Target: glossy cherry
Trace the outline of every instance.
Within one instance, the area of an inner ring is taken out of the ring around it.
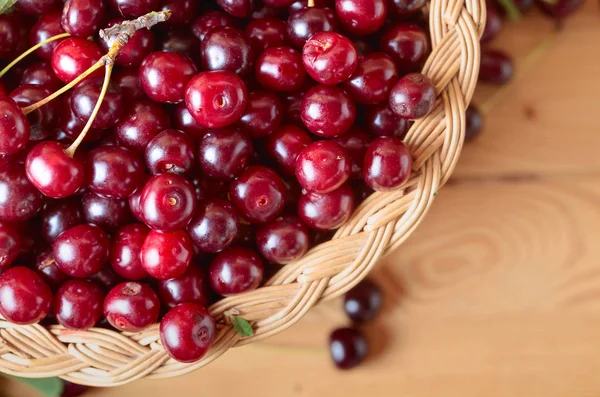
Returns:
[[[302,129],[293,125],[284,125],[268,137],[265,142],[265,147],[267,155],[276,163],[279,169],[288,175],[295,175],[297,157],[303,149],[312,143],[312,139],[309,134]]]
[[[60,234],[64,231],[82,223],[83,223],[83,214],[79,197],[75,197],[67,199],[51,202],[46,205],[41,214],[41,231],[43,238],[49,243],[53,243]]]
[[[61,6],[61,2],[56,0],[20,0],[15,5],[15,9],[20,12],[24,14],[33,15],[41,15],[55,10]]]
[[[480,41],[483,43],[488,42],[495,38],[501,30],[504,22],[502,14],[496,6],[487,3],[486,25]]]
[[[143,163],[137,154],[127,148],[116,146],[106,146],[102,147],[98,147],[89,152],[86,163],[86,172],[88,180],[88,188],[95,193],[101,195],[114,198],[125,198],[132,194],[140,185],[143,179],[144,171],[144,167]]]
[[[338,30],[338,23],[335,12],[331,8],[308,7],[304,7],[290,14],[287,25],[288,36],[293,45],[298,49],[302,49],[306,42],[315,34],[321,32],[329,32]]]
[[[115,61],[116,66],[117,65],[128,67],[132,67],[140,65],[145,57],[149,55],[153,51],[155,43],[154,34],[148,29],[140,29],[133,34],[125,45],[121,49]],[[126,20],[122,18],[113,18],[106,24],[105,28],[111,27],[118,23],[121,23]],[[101,45],[104,50],[108,51],[114,42],[112,41],[101,40]]]
[[[321,137],[333,137],[338,136],[344,133],[351,127],[355,120],[356,116],[356,109],[354,103],[347,93],[342,89],[336,86],[331,86],[319,85],[310,89],[303,98],[301,105],[301,117],[304,124],[312,133]]]
[[[183,229],[191,219],[196,209],[196,203],[193,185],[183,177],[175,174],[167,173],[152,176],[148,181],[142,191],[140,199],[140,205],[145,223],[152,228],[168,232]]]
[[[359,127],[353,126],[348,132],[337,138],[333,139],[333,141],[343,148],[350,157],[351,161],[351,177],[354,179],[362,178],[362,169],[367,148],[372,138],[371,136]]]
[[[472,141],[478,137],[483,127],[483,116],[475,105],[472,104],[467,108],[465,116],[466,120],[465,133],[465,142],[469,142]]]
[[[368,352],[368,348],[366,340],[362,333],[358,330],[350,327],[340,328],[333,331],[329,338],[329,345],[331,358],[338,369],[350,369],[360,364],[365,358]]]
[[[87,79],[77,85],[72,94],[71,99],[71,107],[75,115],[86,124],[91,116],[101,93],[104,77],[96,76]],[[109,82],[108,89],[103,100],[99,111],[92,124],[92,128],[97,129],[105,129],[114,127],[123,115],[125,106],[122,94],[118,86]]]
[[[409,119],[416,119],[423,118],[432,111],[435,105],[436,97],[436,91],[433,82],[426,76],[419,73],[411,73],[402,77],[393,87],[390,96],[390,107],[394,113],[401,117]]]
[[[98,195],[92,192],[88,192],[83,195],[81,201],[84,217],[87,223],[97,225],[107,232],[111,233],[132,221],[132,214],[129,206],[129,202],[127,198],[111,198]]]
[[[61,25],[62,11],[55,11],[40,16],[36,23],[32,28],[29,34],[29,45],[33,46],[46,40],[49,38],[65,32]],[[59,39],[44,45],[35,51],[35,54],[46,60],[50,60],[54,49],[63,39]]]
[[[238,121],[242,116],[248,101],[248,93],[245,85],[241,78],[232,72],[228,71],[213,71],[209,72],[203,72],[195,76],[188,84],[185,95],[186,105],[190,113],[200,125],[207,127],[214,128],[222,127],[230,125]]]
[[[382,27],[385,22],[387,14],[387,5],[386,0],[336,0],[335,5],[336,11],[340,21],[344,28],[352,34],[361,36],[375,33]]]
[[[363,57],[359,60],[357,68],[349,79],[343,84],[346,91],[356,103],[371,105],[385,102],[389,96],[391,89],[398,79],[398,73],[393,60],[387,54],[379,52],[374,52]]]
[[[7,320],[14,324],[25,325],[33,324],[37,323],[45,317],[50,311],[52,299],[52,293],[50,289],[37,273],[30,269],[25,267],[14,267],[4,272],[0,277],[0,314]]]
[[[10,97],[0,97],[0,113],[3,117],[0,120],[0,155],[9,155],[14,154],[24,149],[30,137],[30,127],[26,117],[16,103]]]
[[[252,19],[245,29],[245,35],[249,39],[255,54],[257,55],[268,48],[284,46],[288,42],[287,33],[287,26],[285,22],[277,18],[267,17],[268,18]]]
[[[263,264],[259,256],[253,251],[247,248],[241,247],[232,247],[218,254],[212,261],[209,268],[209,278],[212,289],[219,295],[228,296],[243,293],[257,288],[262,281],[264,270]]]
[[[276,95],[272,93],[263,91],[255,91],[250,93],[246,109],[239,122],[250,134],[254,138],[261,138],[269,135],[280,126],[283,116],[283,107],[280,101]]]
[[[110,291],[105,298],[103,308],[104,316],[113,327],[121,331],[128,332],[138,332],[143,330],[157,321],[160,310],[160,303],[157,295],[152,288],[145,284],[131,281],[119,284]]]
[[[103,21],[105,13],[105,2],[102,0],[67,0],[63,8],[61,24],[64,30],[73,36],[77,36],[85,38],[95,35],[100,27]]]
[[[80,189],[84,185],[85,172],[83,163],[78,159],[69,157],[64,151],[65,149],[59,142],[48,141],[37,144],[28,153],[25,165],[28,179],[39,190],[47,196],[53,198],[64,198],[72,195]]]
[[[56,100],[61,104],[60,109],[60,118],[57,130],[57,134],[63,134],[70,141],[75,141],[79,136],[86,124],[88,120],[83,120],[74,113],[71,104],[72,91],[64,95],[63,97]],[[106,132],[105,130],[90,128],[84,137],[83,142],[94,142],[99,140]]]
[[[349,155],[340,145],[333,141],[323,140],[311,144],[302,150],[297,158],[295,175],[298,181],[304,189],[321,194],[330,192],[338,188],[349,178],[351,171],[351,159]]]
[[[200,142],[198,152],[198,159],[200,167],[205,174],[212,178],[223,180],[231,179],[240,174],[248,164],[253,152],[252,143],[248,135],[240,129],[229,127],[212,130],[205,135]]]
[[[306,43],[303,48],[303,63],[308,73],[313,79],[322,84],[333,85],[338,84],[348,79],[354,72],[358,64],[358,55],[351,41],[345,37],[335,32],[319,32],[312,36]]]
[[[372,320],[378,313],[381,309],[383,298],[381,289],[372,281],[368,279],[364,279],[358,284],[346,293],[344,297],[344,309],[346,314],[352,321],[359,322],[366,322]]]
[[[175,307],[182,303],[189,302],[196,303],[204,306],[208,305],[210,298],[210,292],[208,276],[206,271],[198,265],[192,263],[184,274],[179,277],[167,280],[159,281],[158,290],[161,301],[166,307],[171,308]]]
[[[483,49],[481,55],[481,61],[479,75],[479,80],[488,83],[500,85],[508,83],[514,77],[514,66],[510,57],[503,52],[497,50]]]
[[[60,270],[64,273],[72,277],[79,278],[87,278],[93,275],[102,269],[108,261],[110,244],[108,236],[98,227],[93,225],[83,224],[67,230],[60,235],[55,241],[53,245],[53,255]]]
[[[109,0],[109,4],[112,9],[117,12],[125,18],[132,19],[140,17],[152,11],[156,11],[159,5],[159,0]]]
[[[201,138],[208,130],[208,128],[201,125],[194,119],[187,109],[185,103],[180,103],[173,109],[172,114],[173,123],[176,128],[186,133],[190,137],[196,140]]]
[[[158,36],[158,41],[156,47],[157,50],[165,52],[174,52],[190,58],[198,65],[199,59],[199,53],[198,49],[200,45],[200,41],[190,32],[186,29],[172,29],[174,30],[169,30]]]
[[[49,62],[43,61],[39,61],[28,66],[23,73],[21,84],[36,85],[42,86],[52,91],[54,91],[62,87],[63,83],[56,77]]]
[[[198,205],[198,210],[188,225],[187,229],[194,243],[201,251],[213,253],[221,251],[229,246],[235,239],[238,233],[239,223],[239,216],[229,201],[213,198],[202,201]]]
[[[259,252],[267,261],[280,264],[287,264],[302,257],[308,250],[310,242],[309,232],[298,217],[294,215],[285,215],[272,222],[266,224],[260,225],[256,232],[256,245]]]
[[[151,99],[157,102],[168,103],[177,103],[183,101],[186,86],[197,71],[195,64],[190,58],[178,53],[170,52],[155,52],[145,58],[140,67],[140,84],[146,95]]]
[[[198,40],[202,41],[208,32],[217,27],[222,27],[226,26],[233,27],[236,25],[236,21],[228,14],[224,12],[220,11],[210,11],[199,16],[191,25],[191,30],[194,35]]]
[[[21,247],[21,237],[19,231],[8,223],[0,222],[0,273],[1,273],[10,266],[20,253]]]
[[[252,12],[253,6],[253,0],[217,0],[216,3],[224,10],[231,15],[235,17],[242,18],[250,16]]]
[[[203,70],[213,71],[220,70],[225,70],[233,72],[239,75],[245,75],[250,71],[253,58],[252,48],[249,40],[238,30],[232,27],[215,27],[206,34],[201,44],[201,63]]]
[[[399,116],[391,110],[388,100],[378,105],[369,106],[365,109],[364,116],[364,128],[371,134],[377,136],[393,136],[399,138],[403,138],[411,125],[408,120]]]
[[[77,37],[69,37],[57,45],[53,51],[51,61],[53,70],[57,77],[65,83],[69,83],[84,72],[99,60],[103,55],[99,46],[92,41]],[[95,75],[102,75],[103,71],[100,69],[93,74]]]
[[[122,69],[113,74],[111,81],[113,83],[120,88],[124,101],[128,104],[135,103],[139,100],[145,98],[145,95],[139,83],[138,72],[138,68],[128,68],[126,69]]]
[[[143,154],[147,145],[153,137],[170,126],[170,119],[168,113],[158,104],[145,100],[140,100],[133,103],[128,111],[117,125],[115,129],[117,138],[120,144]]]
[[[29,126],[31,141],[38,141],[46,139],[54,129],[58,123],[59,109],[59,103],[53,101],[27,114],[26,116]],[[11,92],[9,96],[21,109],[33,104],[45,98],[52,92],[44,86],[27,84],[20,86]]]
[[[348,184],[344,184],[339,188],[331,192],[323,194],[308,192],[301,195],[298,205],[298,213],[304,224],[315,229],[325,230],[336,229],[349,219],[354,208],[354,195],[352,189]]]
[[[268,222],[275,219],[281,212],[284,208],[286,196],[286,189],[279,175],[273,170],[264,166],[251,166],[236,179],[230,185],[229,193],[230,199],[234,205],[247,220],[253,223],[261,223]]]
[[[145,271],[152,277],[161,280],[166,280],[178,277],[184,274],[191,263],[194,253],[193,243],[190,237],[185,231],[163,232],[153,230],[147,236],[141,249],[140,256],[141,263]]]
[[[394,15],[402,18],[409,17],[416,14],[427,4],[427,0],[392,0],[388,2],[389,12]]]
[[[148,274],[143,267],[141,263],[140,256],[141,249],[146,238],[150,230],[145,225],[137,224],[131,224],[123,227],[114,235],[110,252],[110,264],[114,272],[120,276],[128,280],[137,281],[146,278]]]
[[[201,359],[208,351],[215,340],[217,333],[217,329],[215,321],[206,308],[196,303],[183,303],[169,311],[162,320],[160,326],[160,333],[162,344],[171,357],[180,362],[189,363],[195,362]]]
[[[302,57],[299,52],[289,47],[276,47],[266,49],[257,59],[255,63],[255,76],[260,85],[269,90],[280,92],[291,92],[299,90],[303,85],[306,79],[307,75],[302,63]]]
[[[420,69],[430,52],[429,40],[424,30],[416,24],[405,22],[400,22],[386,29],[380,39],[380,46],[381,50],[391,56],[401,73],[416,71]]]
[[[372,141],[367,149],[364,161],[363,176],[366,184],[376,191],[387,191],[394,190],[408,180],[412,166],[412,158],[408,149],[400,139],[392,137],[379,137]]]
[[[197,14],[198,14],[200,2],[196,0],[160,0],[158,10],[167,10],[171,11],[171,15],[169,19],[163,23],[166,26],[176,26],[187,25],[196,18]]]
[[[0,163],[0,221],[11,222],[19,222],[27,220],[36,215],[40,210],[44,202],[42,193],[33,186],[27,178],[24,166],[16,163]]]
[[[38,254],[32,267],[36,272],[47,284],[53,291],[57,289],[70,278],[60,270],[55,260],[51,249],[47,249]]]
[[[193,141],[185,134],[180,131],[171,129],[167,129],[162,132],[153,138],[146,147],[145,160],[148,171],[153,174],[168,172],[178,174],[185,174],[190,172],[195,164],[195,149]]]
[[[63,284],[58,290],[55,295],[53,305],[54,313],[59,324],[69,329],[78,330],[86,330],[94,326],[101,318],[103,314],[103,307],[104,293],[100,287],[93,282],[85,280],[70,280]]]
[[[7,58],[17,52],[17,47],[19,43],[19,38],[20,34],[19,29],[19,18],[14,15],[0,15],[0,58]]]

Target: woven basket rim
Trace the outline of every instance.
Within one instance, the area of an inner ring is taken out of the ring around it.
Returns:
[[[399,190],[383,193],[375,192],[356,208],[350,220],[337,231],[331,240],[313,248],[300,260],[283,267],[260,289],[224,299],[209,307],[218,324],[218,337],[206,356],[198,363],[184,364],[171,359],[161,345],[157,324],[139,333],[122,333],[96,327],[87,331],[72,331],[57,325],[45,327],[39,325],[21,326],[11,324],[0,317],[0,372],[28,378],[59,377],[75,383],[98,387],[117,386],[143,378],[167,378],[189,373],[215,360],[230,348],[258,341],[285,330],[299,320],[316,304],[341,295],[362,280],[381,256],[402,244],[420,223],[429,209],[438,189],[446,182],[455,166],[461,151],[465,127],[465,111],[472,98],[478,76],[480,51],[479,40],[484,28],[486,16],[485,0],[432,0],[428,7],[432,51],[422,71],[434,81],[438,95],[436,107],[428,116],[414,123],[405,139],[414,159],[414,169],[410,178]],[[251,322],[255,332],[252,337],[242,338],[227,321],[225,313],[232,310]]]

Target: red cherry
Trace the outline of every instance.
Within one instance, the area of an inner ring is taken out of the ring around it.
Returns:
[[[57,45],[52,54],[52,67],[57,77],[67,84],[84,72],[99,60],[103,55],[99,46],[92,41],[76,37],[69,37]],[[103,70],[101,68],[92,75],[103,75]]]
[[[37,273],[25,267],[14,267],[4,272],[0,277],[0,314],[6,319],[12,323],[22,325],[36,324],[40,321],[49,313],[52,300],[52,293],[50,289],[44,282]]]
[[[363,173],[366,184],[376,191],[388,191],[393,190],[401,185],[408,180],[412,166],[412,158],[408,149],[400,139],[392,137],[379,137],[372,141],[367,149],[364,161]]]
[[[53,247],[53,255],[60,270],[64,273],[72,277],[79,278],[87,278],[93,275],[99,271],[106,265],[109,255],[110,241],[107,235],[99,227],[92,225],[85,224],[76,226],[63,232],[55,241]]]
[[[142,265],[140,258],[140,253],[145,240],[150,230],[146,226],[138,224],[132,224],[123,227],[114,235],[110,255],[110,263],[112,268],[117,274],[126,279],[134,281],[141,280],[148,276]]]
[[[325,194],[320,194],[312,192],[308,192],[301,195],[298,205],[298,214],[304,223],[311,228],[322,230],[329,230],[338,228],[349,219],[354,208],[354,194],[351,188],[347,183],[336,190]]]
[[[333,141],[322,140],[311,144],[301,151],[297,158],[296,167],[296,176],[298,181],[304,189],[322,194],[330,192],[338,188],[349,178],[351,171],[351,159],[348,153],[338,144]]]
[[[81,280],[70,280],[63,284],[56,293],[54,300],[54,312],[58,323],[69,329],[78,330],[86,330],[92,327],[101,319],[103,312],[103,307],[104,293],[100,287],[91,281]]]
[[[162,303],[169,308],[173,308],[183,303],[188,302],[196,303],[204,306],[208,306],[210,294],[208,277],[205,270],[197,265],[192,264],[182,276],[167,280],[159,281],[159,293]]]
[[[213,290],[220,295],[226,296],[238,294],[252,290],[257,288],[262,281],[263,277],[263,265],[258,255],[249,249],[241,247],[232,247],[218,254],[211,262],[209,272],[210,282]]]
[[[118,285],[109,292],[105,299],[103,309],[105,317],[112,326],[121,331],[128,332],[138,332],[143,330],[156,322],[158,318],[160,310],[160,302],[154,290],[145,284],[134,282],[126,282]]]
[[[146,237],[140,253],[140,259],[143,267],[150,276],[160,280],[165,280],[178,277],[184,274],[191,263],[194,252],[193,243],[189,235],[183,231],[178,231],[166,233],[157,231],[151,231]]]

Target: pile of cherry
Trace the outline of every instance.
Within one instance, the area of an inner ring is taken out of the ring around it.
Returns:
[[[19,0],[9,12],[0,15],[0,69],[32,45],[45,44],[0,75],[0,314],[13,324],[56,323],[75,331],[100,326],[136,333],[159,321],[162,343],[173,358],[187,363],[201,359],[214,341],[217,327],[206,307],[218,299],[253,290],[280,267],[303,256],[310,246],[329,239],[331,232],[348,220],[357,204],[374,191],[390,191],[402,185],[410,175],[412,158],[402,139],[412,120],[426,116],[435,105],[436,93],[432,82],[418,72],[431,51],[421,12],[425,0],[310,0],[265,0],[263,5],[246,0],[219,0],[215,3],[190,0],[71,0]],[[99,31],[159,10],[170,10],[170,19],[131,34],[113,63],[94,67],[122,36],[100,38]],[[66,83],[69,90],[53,99]]]

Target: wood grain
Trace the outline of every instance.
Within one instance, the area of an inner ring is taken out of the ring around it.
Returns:
[[[381,262],[373,275],[387,292],[384,313],[365,329],[373,351],[367,363],[348,373],[332,369],[326,348],[327,334],[335,327],[347,324],[338,301],[317,307],[297,325],[266,342],[236,349],[201,371],[174,380],[144,381],[112,390],[96,390],[89,395],[98,397],[231,396],[314,396],[499,397],[575,397],[600,395],[600,186],[600,72],[600,14],[597,3],[587,0],[584,10],[566,23],[562,32],[551,39],[552,24],[534,13],[508,29],[495,45],[518,55],[521,72],[516,82],[501,94],[486,119],[486,130],[481,139],[467,147],[451,184],[442,190],[430,214],[412,238]],[[0,387],[5,396],[30,397],[23,387],[5,381]],[[476,98],[482,103],[497,94],[491,87],[480,87]],[[548,49],[534,56],[529,55],[544,39]]]

